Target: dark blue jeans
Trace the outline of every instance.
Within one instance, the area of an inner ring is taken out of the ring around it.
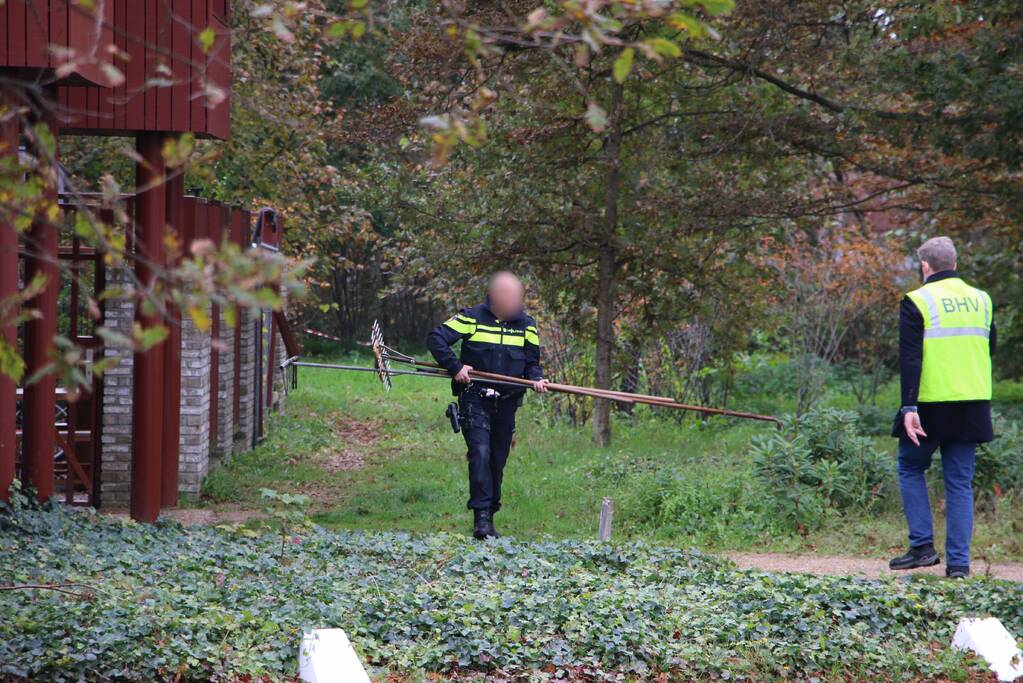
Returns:
[[[898,469],[900,490],[909,531],[909,545],[915,547],[932,544],[934,540],[931,510],[926,486],[925,473],[930,466],[933,453],[940,448],[946,493],[946,566],[968,566],[973,523],[973,497],[972,482],[974,474],[976,443],[952,440],[923,439],[918,447],[904,437],[899,441]]]

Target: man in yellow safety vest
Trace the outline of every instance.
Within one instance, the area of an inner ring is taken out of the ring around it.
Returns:
[[[997,343],[992,301],[987,293],[966,283],[956,273],[957,257],[955,246],[948,237],[936,237],[925,242],[917,251],[924,285],[905,296],[900,312],[900,361],[902,406],[892,434],[899,438],[898,472],[901,496],[909,529],[909,552],[890,561],[890,568],[897,570],[929,566],[941,562],[934,545],[932,519],[925,478],[933,453],[940,448],[946,493],[946,576],[959,579],[969,575],[969,556],[973,522],[973,481],[976,446],[994,439],[990,408],[992,389],[991,355]]]

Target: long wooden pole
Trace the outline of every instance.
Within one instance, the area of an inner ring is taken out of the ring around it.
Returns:
[[[549,382],[547,386],[549,390],[561,393],[586,396],[628,403],[636,403],[702,413],[771,422],[780,425],[780,420],[776,417],[747,412],[680,403],[670,398],[572,385]],[[534,384],[532,380],[473,370],[468,375],[484,380],[493,380],[523,386],[530,387]],[[408,361],[391,356],[390,360],[407,363],[416,366],[439,369],[443,369],[437,364],[419,361]]]

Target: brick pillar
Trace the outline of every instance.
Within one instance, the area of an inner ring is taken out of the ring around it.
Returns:
[[[182,494],[199,495],[202,481],[208,471],[211,448],[210,422],[211,356],[211,332],[198,330],[190,317],[186,315],[182,319],[181,334],[181,424],[180,446],[179,489]]]
[[[101,491],[103,504],[118,507],[128,506],[130,498],[130,483],[132,447],[133,352],[129,349],[104,346],[104,358],[116,358],[118,363],[104,373],[102,412],[102,450]],[[134,305],[131,300],[123,299],[110,299],[105,302],[105,326],[127,337],[131,336],[134,317]],[[126,265],[107,272],[107,288],[124,288],[130,286],[131,280]]]
[[[220,351],[217,405],[217,432],[215,456],[219,458],[229,458],[233,451],[234,438],[237,426],[234,422],[234,358],[235,352],[234,343],[234,329],[228,326],[226,316],[222,310],[220,324],[220,336],[221,346]]]
[[[285,399],[289,387],[285,385],[287,377],[286,373],[280,369],[281,364],[287,359],[287,353],[284,344],[283,336],[277,331],[278,336],[275,348],[275,358],[273,359],[274,375],[274,390],[273,411],[280,411],[284,409]]]
[[[255,380],[257,331],[259,323],[258,318],[251,318],[248,311],[243,311],[239,324],[241,328],[240,359],[239,423],[236,435],[235,452],[242,452],[250,450],[254,439],[255,419]]]

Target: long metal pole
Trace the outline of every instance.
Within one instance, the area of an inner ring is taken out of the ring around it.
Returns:
[[[289,359],[280,365],[281,370],[289,366],[298,367],[306,367],[349,371],[379,373],[379,369],[372,367],[332,364],[298,361]],[[420,370],[388,370],[384,372],[389,375],[415,376],[436,378],[450,381],[451,377],[444,372],[438,372],[424,368]],[[522,386],[518,383],[494,380],[490,380],[483,383],[488,384],[514,386]]]

